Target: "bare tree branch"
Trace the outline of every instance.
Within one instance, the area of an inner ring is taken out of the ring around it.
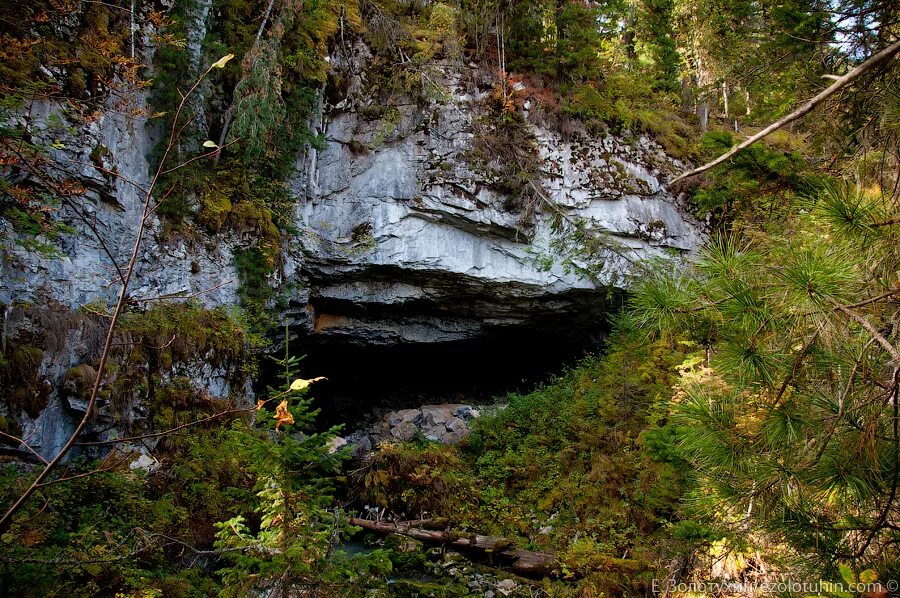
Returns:
[[[843,76],[835,78],[834,83],[814,97],[798,109],[753,135],[718,158],[702,166],[684,173],[669,182],[670,186],[690,177],[703,173],[725,162],[748,147],[788,124],[804,116],[813,110],[820,104],[842,89],[857,80],[865,73],[893,58],[900,50],[900,41],[897,41],[859,65]]]
[[[0,436],[4,437],[18,443],[22,446],[35,457],[46,465],[47,461],[24,440],[13,435],[0,431]]]
[[[245,414],[251,413],[257,410],[256,406],[248,408],[226,410],[206,417],[159,432],[135,436],[99,441],[78,442],[78,446],[98,446],[116,444],[131,442],[162,437],[172,434],[178,431],[192,427],[230,415]]]
[[[90,396],[83,417],[60,450],[46,465],[31,484],[9,508],[0,520],[0,534],[11,524],[13,516],[42,484],[50,474],[76,444],[78,438],[91,420],[110,356],[118,321],[128,301],[128,288],[136,267],[140,252],[141,244],[147,223],[147,217],[153,207],[153,193],[164,170],[166,162],[178,141],[178,121],[188,98],[217,65],[213,63],[197,80],[187,93],[183,95],[177,109],[166,148],[155,173],[145,193],[142,214],[138,224],[131,254],[122,279],[115,308],[112,313],[110,322]]]
[[[68,196],[51,178],[40,172],[36,165],[32,162],[20,151],[14,149],[13,152],[22,162],[28,169],[44,186],[55,194],[60,200],[71,208],[82,222],[89,228],[105,253],[110,260],[118,275],[120,281],[124,282],[125,276],[123,271],[95,225],[87,216],[80,207],[70,200]]]
[[[886,350],[896,364],[900,364],[900,350],[889,342],[867,319],[853,311],[849,307],[842,305],[835,305],[835,309],[856,322],[861,326]]]
[[[152,297],[134,298],[129,298],[129,303],[134,304],[180,299],[193,299],[213,292],[225,286],[236,282],[232,279],[228,279],[220,283],[202,290],[190,293],[184,292],[176,292]]]

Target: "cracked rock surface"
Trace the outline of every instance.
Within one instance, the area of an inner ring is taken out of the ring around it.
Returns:
[[[532,223],[523,224],[521,215],[507,210],[492,180],[473,164],[474,124],[486,92],[472,91],[471,74],[459,65],[443,65],[438,82],[447,92],[427,106],[401,103],[385,117],[377,99],[366,95],[368,49],[359,44],[350,57],[336,56],[333,64],[350,72],[347,96],[336,106],[324,106],[316,126],[326,141],[323,149],[311,151],[299,161],[292,187],[299,199],[295,218],[302,231],[297,247],[297,271],[287,275],[309,280],[309,304],[294,306],[299,320],[316,333],[340,336],[364,343],[442,342],[476,337],[492,327],[530,323],[548,313],[596,311],[605,284],[619,286],[634,264],[670,252],[690,252],[702,242],[699,227],[665,188],[664,180],[684,166],[666,156],[658,144],[645,137],[563,140],[558,133],[530,124],[543,162],[541,184],[558,210],[606,234],[618,250],[610,254],[597,278],[591,279],[566,265],[554,245],[553,212],[541,209]]]

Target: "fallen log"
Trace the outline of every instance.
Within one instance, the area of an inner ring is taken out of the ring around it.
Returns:
[[[445,545],[467,551],[475,552],[491,558],[493,564],[501,566],[525,577],[540,578],[559,574],[559,562],[555,554],[522,550],[515,548],[512,541],[505,538],[461,532],[427,530],[415,521],[410,522],[390,523],[354,518],[350,518],[348,523],[366,530],[385,535],[394,533],[403,535],[425,543]]]

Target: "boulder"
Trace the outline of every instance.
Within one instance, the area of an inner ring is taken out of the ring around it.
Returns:
[[[461,419],[453,416],[446,424],[446,428],[450,437],[452,440],[449,444],[456,444],[468,435],[469,429],[465,422]]]

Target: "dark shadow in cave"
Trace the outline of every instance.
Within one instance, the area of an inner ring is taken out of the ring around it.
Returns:
[[[444,403],[486,404],[511,392],[527,391],[573,364],[586,354],[600,349],[608,331],[608,326],[598,325],[591,327],[561,327],[556,331],[534,330],[524,326],[500,329],[476,339],[452,342],[393,345],[360,345],[344,339],[312,336],[293,341],[292,353],[305,356],[301,363],[301,375],[306,378],[324,376],[329,379],[316,384],[312,393],[321,412],[316,425],[321,428],[343,423],[345,433],[357,429],[377,409],[397,409]],[[271,380],[276,373],[271,363],[264,367],[262,380]]]

